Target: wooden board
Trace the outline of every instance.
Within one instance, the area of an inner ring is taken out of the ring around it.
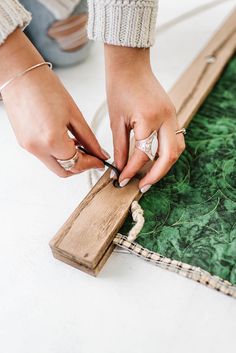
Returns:
[[[138,200],[142,195],[139,191],[138,187],[139,179],[143,174],[144,170],[124,188],[120,189],[114,187],[109,176],[111,171],[107,171],[93,188],[69,218],[51,241],[50,244],[54,257],[66,263],[95,276],[97,275],[103,266],[113,249],[113,240],[117,232],[122,225],[129,211],[130,206],[133,200]],[[236,49],[236,10],[221,27],[211,40],[185,72],[174,86],[169,93],[172,100],[176,108],[178,118],[182,127],[186,127],[208,94],[219,77],[226,64],[232,56]]]
[[[235,9],[226,21],[216,33],[210,41],[183,74],[171,90],[169,94],[176,108],[178,118],[181,126],[187,126],[209,93],[220,76],[225,66],[236,50],[236,11]]]

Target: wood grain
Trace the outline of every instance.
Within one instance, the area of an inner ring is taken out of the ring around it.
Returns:
[[[169,94],[175,106],[179,122],[182,127],[187,126],[211,90],[221,74],[225,66],[236,50],[236,10],[234,10],[227,20],[215,34],[206,46],[187,69],[170,91]]]
[[[139,175],[130,182],[125,188],[119,189],[114,187],[109,177],[110,171],[106,172],[81,203],[50,242],[54,257],[66,263],[95,276],[97,275],[106,261],[113,249],[113,240],[117,232],[122,225],[129,211],[130,206],[133,200],[138,199],[143,195],[139,192],[138,186],[139,178],[145,172],[142,170]],[[169,93],[172,100],[176,108],[178,118],[180,122],[180,126],[187,126],[219,77],[226,64],[235,52],[236,48],[236,10],[221,27],[211,40],[180,78]]]

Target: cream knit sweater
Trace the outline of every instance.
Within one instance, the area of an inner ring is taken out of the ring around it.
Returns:
[[[88,35],[90,39],[103,41],[104,43],[122,46],[143,48],[152,46],[154,42],[154,36],[158,4],[158,0],[88,0],[89,15],[88,30]],[[0,0],[0,45],[4,42],[8,35],[14,31],[17,27],[24,28],[31,21],[31,14],[23,8],[17,0]],[[49,7],[51,0],[44,1],[40,1]],[[68,0],[58,0],[59,6],[64,2],[66,4]],[[53,0],[53,6],[57,6],[57,0]],[[79,0],[70,0],[75,5]],[[54,12],[59,13],[59,8]]]

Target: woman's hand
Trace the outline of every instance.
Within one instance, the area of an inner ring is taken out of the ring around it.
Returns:
[[[59,176],[64,177],[79,173],[90,168],[104,168],[103,163],[99,159],[85,154],[79,151],[79,159],[74,168],[70,171],[65,171],[58,163],[55,159],[70,159],[75,153],[75,144],[73,139],[69,138],[68,133],[68,129],[72,132],[78,142],[82,145],[94,155],[104,159],[108,158],[107,154],[103,151],[78,108],[55,74],[45,65],[29,72],[19,78],[16,78],[13,82],[3,89],[2,94],[5,106],[12,126],[18,141],[20,145],[40,159],[45,165]],[[43,61],[43,59],[21,31],[17,29],[7,40],[5,44],[0,47],[0,85],[19,72],[23,71],[27,68]]]
[[[114,147],[114,155],[115,163],[118,169],[122,170],[119,180],[121,186],[125,186],[128,182],[146,163],[149,159],[145,153],[136,148],[128,161],[130,129],[133,129],[136,140],[144,139],[150,135],[153,130],[157,130],[159,143],[157,152],[158,158],[150,170],[139,183],[139,187],[142,192],[146,192],[152,184],[156,183],[168,172],[171,167],[177,160],[185,148],[185,144],[183,134],[176,134],[175,131],[179,128],[174,107],[168,96],[154,75],[151,69],[149,55],[149,49],[128,48],[105,45],[106,73],[107,91],[108,103]]]

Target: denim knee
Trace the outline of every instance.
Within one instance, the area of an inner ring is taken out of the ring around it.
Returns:
[[[25,33],[41,54],[45,60],[52,62],[54,66],[62,67],[63,66],[69,66],[84,61],[88,57],[92,43],[93,42],[89,41],[77,50],[71,51],[66,51],[61,48],[56,40],[52,38],[48,35],[48,30],[56,20],[55,16],[49,11],[46,7],[36,0],[21,0],[22,5],[29,11],[32,13],[32,21],[25,30]],[[87,5],[86,1],[82,1],[76,7],[71,15],[78,15],[87,12]]]

